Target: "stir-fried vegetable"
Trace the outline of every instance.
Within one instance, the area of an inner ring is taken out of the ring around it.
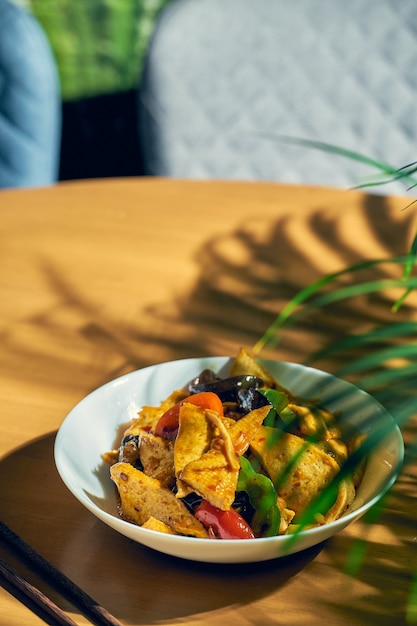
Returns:
[[[296,416],[292,410],[288,407],[289,401],[288,395],[282,391],[274,389],[267,389],[262,392],[266,399],[271,403],[272,407],[270,412],[264,422],[264,425],[272,426],[276,426],[276,420],[279,419],[285,425],[289,425],[296,420]]]
[[[280,513],[277,502],[277,494],[274,486],[271,480],[266,476],[255,471],[247,458],[241,455],[240,460],[241,467],[237,485],[237,491],[246,491],[250,502],[255,511],[251,521],[251,526],[254,534],[258,537],[277,535],[280,527]]]
[[[314,401],[297,398],[277,382],[249,352],[242,350],[231,366],[230,374],[224,378],[209,370],[204,370],[182,388],[174,391],[158,406],[144,406],[123,435],[120,448],[104,455],[111,466],[110,473],[118,491],[121,515],[129,521],[156,531],[217,539],[252,539],[290,532],[308,508],[336,477],[354,448],[351,442],[344,442],[335,417]],[[329,502],[329,509],[313,514],[312,524],[323,524],[342,514],[354,499],[358,475],[352,474],[356,480],[347,477],[336,486],[335,501]]]
[[[251,528],[241,515],[240,515],[232,508],[226,511],[220,509],[203,500],[198,506],[194,512],[195,516],[209,532],[211,537],[221,539],[253,539],[255,536]]]
[[[186,402],[207,409],[215,410],[219,415],[223,415],[223,406],[219,396],[215,393],[209,391],[205,391],[189,396],[166,411],[160,418],[155,428],[155,434],[169,440],[175,440],[178,432],[180,408]]]

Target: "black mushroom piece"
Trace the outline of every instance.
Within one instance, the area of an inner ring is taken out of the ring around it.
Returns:
[[[139,469],[141,469],[140,454],[140,439],[138,435],[130,435],[123,437],[119,451],[119,462],[129,463],[133,465]]]
[[[257,390],[263,386],[263,382],[261,378],[253,375],[242,375],[231,377],[224,379],[215,378],[214,380],[204,380],[201,374],[198,378],[191,381],[188,388],[190,393],[211,392],[216,393],[223,402],[238,402],[239,394],[240,390]]]
[[[201,373],[197,376],[187,385],[186,390],[187,392],[191,392],[191,389],[196,386],[203,384],[212,383],[216,382],[221,381],[221,378],[217,376],[213,370],[205,369],[200,372]]]
[[[257,389],[253,388],[247,389],[239,389],[237,396],[237,406],[241,412],[246,413],[259,408],[263,406],[266,406],[271,404],[267,397]]]

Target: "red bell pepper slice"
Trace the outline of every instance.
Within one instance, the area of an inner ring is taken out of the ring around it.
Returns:
[[[159,419],[155,428],[155,434],[169,440],[175,440],[178,432],[179,422],[179,417],[180,409],[183,403],[190,403],[205,409],[210,409],[216,412],[220,415],[223,415],[223,405],[219,396],[212,392],[201,392],[189,396],[166,411]]]
[[[218,539],[230,539],[234,540],[239,539],[254,539],[255,536],[250,526],[244,519],[235,509],[231,509],[224,511],[214,506],[204,499],[197,507],[194,513],[195,517],[199,520],[204,527]]]

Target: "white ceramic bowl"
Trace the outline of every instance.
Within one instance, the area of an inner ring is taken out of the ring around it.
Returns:
[[[231,360],[227,356],[179,360],[148,367],[123,376],[97,389],[82,400],[67,416],[57,434],[55,445],[55,461],[60,476],[73,495],[92,513],[115,530],[133,540],[163,553],[201,562],[232,563],[264,561],[288,555],[318,544],[332,536],[360,517],[386,492],[396,479],[403,460],[404,449],[401,433],[391,416],[376,400],[354,386],[321,371],[296,364],[272,361],[263,361],[271,373],[287,388],[298,396],[318,398],[330,411],[340,411],[342,423],[355,426],[373,436],[379,427],[384,429],[383,438],[371,450],[363,479],[352,507],[343,517],[326,525],[297,533],[295,541],[294,536],[281,536],[248,540],[222,540],[200,539],[166,534],[142,528],[121,519],[117,513],[115,489],[109,477],[109,467],[102,462],[101,455],[118,444],[121,427],[134,418],[143,404],[158,405],[172,390],[180,388],[206,368],[211,368],[217,372],[226,371]]]

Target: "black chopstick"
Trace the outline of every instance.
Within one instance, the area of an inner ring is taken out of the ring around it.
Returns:
[[[117,619],[60,571],[56,568],[23,539],[8,527],[4,522],[0,521],[0,536],[17,552],[44,577],[76,606],[91,621],[99,626],[121,626],[121,624]]]
[[[8,582],[7,589],[10,591],[16,591],[24,596],[24,598],[35,605],[45,614],[53,618],[54,623],[59,624],[59,626],[77,626],[76,622],[73,620],[61,609],[39,590],[30,583],[24,578],[5,561],[0,558],[0,575]]]

